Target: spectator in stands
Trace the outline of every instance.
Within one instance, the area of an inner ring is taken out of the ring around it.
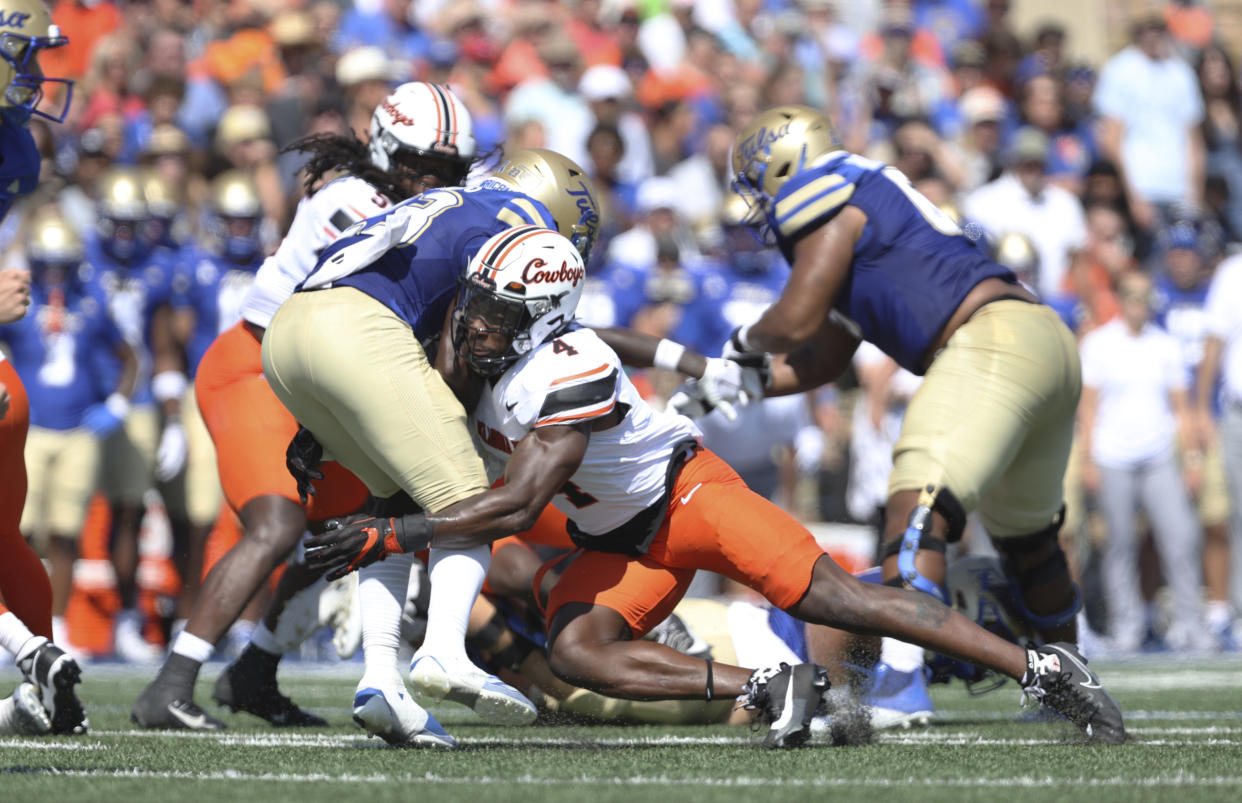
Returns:
[[[578,84],[578,92],[587,103],[596,124],[616,127],[624,141],[624,155],[617,167],[617,177],[626,183],[637,184],[651,176],[653,169],[651,147],[646,122],[632,107],[632,85],[629,77],[620,67],[610,64],[596,64],[583,72]]]
[[[958,102],[959,115],[963,125],[963,132],[954,144],[959,154],[958,158],[963,164],[963,175],[960,183],[956,188],[960,193],[967,194],[998,177],[1002,168],[1002,129],[1009,114],[1004,96],[990,86],[979,86],[964,92]]]
[[[271,137],[271,127],[266,113],[258,106],[231,106],[220,120],[215,137],[216,150],[226,168],[236,169],[250,174],[257,183],[267,217],[282,222],[286,220],[285,189],[276,167],[276,149]]]
[[[1201,132],[1207,152],[1207,173],[1223,178],[1228,196],[1226,211],[1230,228],[1234,232],[1242,232],[1242,90],[1234,64],[1227,50],[1218,44],[1210,45],[1199,54],[1196,69],[1204,111]]]
[[[1051,74],[1041,74],[1028,79],[1023,86],[1020,110],[1023,122],[1043,132],[1050,142],[1047,170],[1050,181],[1076,194],[1081,192],[1083,178],[1093,160],[1094,144],[1089,126],[1072,127],[1067,118],[1062,96],[1062,83]]]
[[[593,124],[593,115],[587,103],[578,91],[582,60],[575,42],[564,31],[557,30],[542,40],[536,53],[546,69],[546,75],[534,75],[518,84],[509,95],[504,106],[504,118],[508,124],[533,120],[541,124],[547,138],[546,147],[564,155],[580,164],[586,161],[585,143]]]
[[[1121,653],[1137,651],[1144,643],[1147,627],[1138,571],[1138,530],[1134,523],[1136,510],[1144,510],[1157,542],[1166,581],[1173,595],[1172,624],[1164,639],[1173,649],[1208,649],[1215,645],[1204,628],[1201,597],[1201,533],[1187,491],[1197,491],[1198,470],[1183,472],[1178,466],[1175,447],[1180,441],[1184,457],[1202,456],[1187,396],[1188,379],[1178,343],[1151,321],[1152,281],[1142,273],[1129,272],[1120,281],[1121,315],[1085,337],[1082,344],[1083,391],[1079,410],[1085,460],[1083,480],[1088,493],[1096,493],[1108,525],[1102,568],[1108,608],[1110,645]]]
[[[1203,119],[1203,103],[1192,68],[1175,55],[1163,19],[1149,15],[1134,25],[1133,44],[1111,58],[1101,71],[1093,100],[1102,120],[1100,155],[1119,166],[1132,220],[1145,234],[1154,235],[1169,221],[1175,205],[1199,206],[1202,201],[1205,156],[1199,127]]]
[[[1120,310],[1116,292],[1118,282],[1121,275],[1138,267],[1132,255],[1132,244],[1124,219],[1115,207],[1107,203],[1097,202],[1087,207],[1087,240],[1084,257],[1067,276],[1063,289],[1077,296],[1084,312],[1084,318],[1076,329],[1080,336],[1112,319]]]
[[[342,16],[332,46],[333,51],[343,54],[354,48],[369,46],[377,47],[393,62],[405,66],[406,74],[398,76],[398,80],[406,80],[421,72],[420,63],[426,58],[432,42],[431,36],[417,26],[413,13],[413,0],[382,0],[378,3],[365,5],[353,4]]]
[[[392,85],[392,68],[388,58],[381,49],[374,47],[360,47],[346,52],[338,59],[335,69],[336,83],[345,96],[345,116],[348,129],[365,142],[369,136],[371,119],[375,108],[385,99]]]
[[[1020,233],[1027,237],[1038,251],[1040,264],[1037,289],[1041,296],[1051,298],[1059,293],[1065,275],[1074,270],[1073,266],[1086,243],[1085,219],[1078,199],[1065,189],[1049,182],[1046,170],[1049,144],[1047,136],[1037,129],[1026,127],[1016,133],[1006,153],[1007,169],[1001,177],[966,196],[963,210],[967,219],[977,222],[994,238],[1006,233]]]

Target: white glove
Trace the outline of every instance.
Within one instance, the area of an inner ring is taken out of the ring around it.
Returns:
[[[795,466],[800,475],[807,476],[817,473],[821,467],[826,445],[826,440],[823,432],[818,426],[810,425],[801,428],[795,436],[794,449]]]
[[[668,408],[678,414],[693,418],[698,418],[707,414],[711,409],[697,380],[691,379],[682,383],[669,399]]]
[[[155,471],[156,479],[162,482],[166,482],[174,478],[184,468],[188,454],[188,444],[183,425],[178,421],[169,421],[164,428],[157,451]]]
[[[736,361],[720,358],[707,358],[702,378],[697,383],[697,388],[710,408],[719,408],[722,414],[731,422],[737,419],[737,411],[735,406],[745,406],[750,400],[745,389],[744,368]],[[757,383],[757,373],[753,372]],[[760,387],[759,396],[763,395]]]

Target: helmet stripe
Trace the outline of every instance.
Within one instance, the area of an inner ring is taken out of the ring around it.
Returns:
[[[433,85],[428,83],[421,84],[432,96],[432,100],[436,107],[437,116],[436,129],[438,138],[443,139],[444,135],[445,121],[447,115],[444,108],[443,99],[437,88]]]
[[[496,270],[498,265],[502,262],[505,255],[511,247],[544,229],[533,226],[523,226],[511,230],[505,237],[501,238],[481,260],[481,266],[491,270]]]
[[[426,84],[431,90],[439,105],[438,118],[441,114],[444,124],[439,126],[438,130],[442,144],[449,145],[455,143],[456,135],[456,119],[453,105],[442,88],[434,84]]]

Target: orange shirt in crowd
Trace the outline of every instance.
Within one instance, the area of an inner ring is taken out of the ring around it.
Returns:
[[[89,8],[76,0],[59,0],[51,10],[53,22],[60,27],[62,34],[68,37],[69,43],[63,47],[41,52],[39,57],[40,65],[45,75],[79,80],[85,76],[97,41],[116,29],[121,21],[121,12],[112,2],[101,2]]]

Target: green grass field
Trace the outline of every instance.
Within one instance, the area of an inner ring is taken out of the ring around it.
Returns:
[[[1014,683],[982,697],[970,697],[961,686],[934,688],[937,716],[931,727],[880,734],[875,744],[857,747],[812,746],[792,751],[764,751],[747,728],[627,726],[499,728],[482,725],[469,710],[447,706],[433,710],[462,746],[454,752],[393,750],[354,727],[347,707],[361,665],[289,665],[281,671],[284,691],[333,723],[328,729],[275,731],[249,715],[224,716],[231,730],[211,735],[133,730],[128,718],[129,706],[152,671],[105,665],[89,667],[81,695],[89,707],[92,733],[76,738],[0,738],[0,801],[182,802],[212,800],[386,801],[636,801],[908,800],[1047,801],[1052,790],[1092,801],[1179,800],[1242,801],[1242,657],[1206,660],[1151,659],[1140,662],[1098,664],[1099,673],[1126,712],[1132,743],[1118,747],[1087,746],[1068,724],[1021,721]],[[198,686],[198,701],[205,704],[220,664],[210,664]],[[11,667],[0,673],[0,688],[10,689],[18,677]]]

